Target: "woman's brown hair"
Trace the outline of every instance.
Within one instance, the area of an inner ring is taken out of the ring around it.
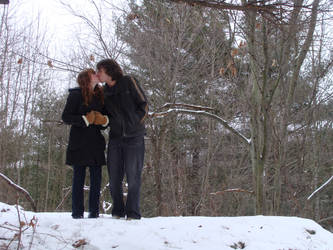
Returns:
[[[84,102],[84,104],[88,106],[91,102],[93,96],[96,96],[101,103],[102,104],[104,104],[104,99],[103,90],[101,86],[97,85],[96,86],[93,91],[91,91],[90,86],[91,79],[91,75],[97,73],[91,67],[80,72],[77,77],[77,82],[79,86],[81,89]]]

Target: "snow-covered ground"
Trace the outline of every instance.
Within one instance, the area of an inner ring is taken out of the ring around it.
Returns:
[[[333,234],[323,228],[312,220],[294,217],[254,216],[242,217],[159,217],[128,221],[121,219],[112,219],[110,215],[102,215],[97,219],[72,219],[70,213],[36,213],[20,209],[19,214],[15,206],[0,203],[0,249],[5,249],[9,244],[9,249],[16,249],[20,237],[14,235],[19,233],[19,215],[21,223],[21,249],[47,250],[54,249],[85,249],[150,250],[179,249],[194,250],[198,249],[207,250],[239,249],[254,250],[333,250]]]

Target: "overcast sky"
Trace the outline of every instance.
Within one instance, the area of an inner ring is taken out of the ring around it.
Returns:
[[[58,49],[62,50],[64,47],[68,47],[73,40],[75,35],[73,32],[77,32],[77,25],[81,20],[69,13],[60,2],[60,0],[17,0],[21,4],[15,9],[19,9],[20,15],[24,15],[29,16],[33,21],[33,18],[37,17],[38,13],[40,14],[41,23],[42,27],[46,27],[48,36],[52,38],[53,47],[54,46]],[[69,3],[77,10],[88,14],[93,12],[90,2],[92,0],[63,0],[63,2]],[[124,6],[127,1],[125,0],[112,0],[108,2],[116,3],[120,6]],[[15,4],[14,0],[10,0],[10,5]],[[101,2],[97,0],[96,2]]]

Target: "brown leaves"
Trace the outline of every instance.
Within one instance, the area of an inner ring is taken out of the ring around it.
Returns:
[[[231,70],[231,73],[234,78],[237,74],[237,68],[233,66],[232,66],[230,70]]]
[[[38,217],[33,216],[33,217],[30,221],[29,226],[33,227],[34,229],[36,227],[38,219],[36,218]]]
[[[220,70],[220,72],[219,72],[222,77],[225,73],[226,71],[226,69],[225,68],[221,67]]]
[[[20,58],[17,63],[20,64],[22,64],[23,60],[24,59]]]
[[[237,243],[232,244],[234,245],[230,245],[231,248],[236,249],[244,249],[245,247],[245,243],[240,241]]]
[[[82,246],[87,244],[87,241],[84,239],[80,239],[76,241],[71,245],[75,248],[78,248]]]
[[[219,72],[221,76],[223,76],[229,71],[232,77],[238,76],[237,75],[238,71],[235,65],[235,57],[238,56],[243,55],[247,45],[246,42],[242,41],[241,40],[237,48],[235,48],[231,49],[230,54],[231,58],[228,62],[227,66],[225,67],[221,67]]]
[[[94,55],[91,54],[89,59],[91,59],[89,60],[95,62],[95,58]]]
[[[234,63],[233,60],[230,60],[228,63],[227,68],[222,67],[220,68],[220,72],[219,72],[222,77],[227,71],[228,70],[230,71],[232,76],[235,77],[237,74],[237,68],[236,68]]]
[[[231,52],[231,56],[233,57],[237,55],[238,53],[238,49],[233,49]]]
[[[135,13],[131,13],[127,15],[127,19],[130,21],[132,21],[140,17],[139,16],[139,15]]]
[[[241,41],[239,45],[239,49],[244,49],[242,48],[246,47],[247,44],[245,43],[247,42]]]

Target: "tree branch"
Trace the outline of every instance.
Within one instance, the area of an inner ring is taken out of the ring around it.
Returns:
[[[201,6],[206,7],[223,10],[228,10],[245,11],[252,10],[256,11],[272,13],[274,11],[280,11],[282,6],[283,7],[296,7],[291,3],[289,4],[285,2],[272,4],[268,4],[264,5],[265,4],[257,5],[263,2],[259,1],[257,1],[244,5],[240,5],[228,3],[226,1],[206,0],[169,0],[172,2],[180,3],[184,3],[188,4],[192,6]],[[298,6],[300,7],[309,8],[308,4],[303,6]]]
[[[161,109],[166,108],[175,107],[190,108],[196,110],[201,110],[212,111],[216,110],[214,108],[202,106],[189,104],[177,103],[168,103],[164,104],[161,108]]]
[[[307,199],[308,200],[309,200],[318,192],[332,180],[333,180],[333,176],[331,176],[327,181],[312,193]]]
[[[163,117],[170,114],[171,113],[183,113],[193,115],[202,115],[216,120],[221,123],[224,127],[239,138],[248,145],[252,144],[251,143],[251,140],[246,137],[242,134],[229,125],[227,121],[216,115],[202,110],[196,110],[180,109],[176,108],[174,109],[170,109],[166,111],[158,112],[153,112],[148,115],[152,118],[156,118]]]
[[[4,174],[0,173],[0,178],[4,180],[7,185],[13,188],[18,192],[22,194],[28,200],[32,206],[34,212],[37,212],[36,206],[34,201],[28,191],[16,184],[6,176]]]

